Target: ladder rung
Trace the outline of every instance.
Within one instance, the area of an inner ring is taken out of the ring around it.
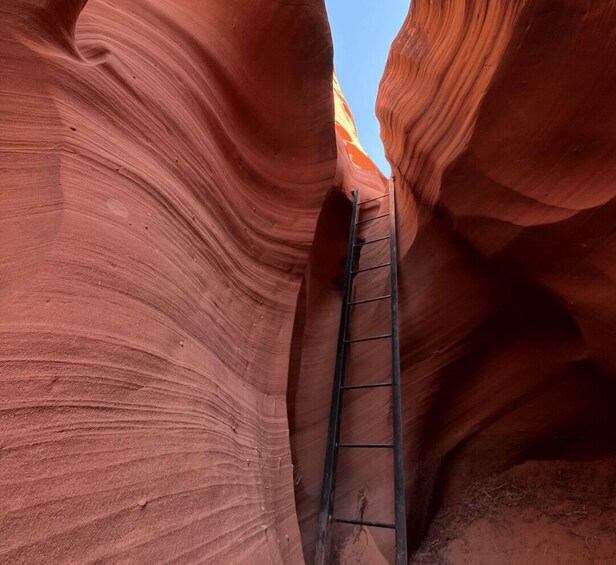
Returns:
[[[386,262],[388,263],[385,263],[370,267],[353,271],[352,270],[352,274],[355,274],[372,270],[389,266],[392,264],[390,262]]]
[[[345,343],[354,343],[358,342],[376,340],[380,339],[384,339],[392,337],[392,334],[383,334],[381,335],[373,336],[362,338],[349,339],[345,340]]]
[[[340,448],[392,448],[395,446],[392,444],[362,444],[344,443],[340,443],[336,445]]]
[[[379,215],[357,222],[357,226],[358,225],[372,221],[381,218],[388,216],[389,216],[389,212],[384,214]]]
[[[333,522],[367,526],[383,528],[394,529],[396,528],[395,524],[386,523],[361,520],[347,519],[342,518],[332,517]]]
[[[388,295],[386,295],[355,301],[349,303],[349,305],[355,305],[373,302],[388,299],[392,297],[389,293]]]
[[[344,390],[353,389],[364,389],[384,387],[388,387],[392,386],[392,382],[383,382],[381,383],[360,384],[356,385],[344,385],[340,388]]]
[[[379,196],[368,199],[358,203],[358,205],[360,205],[377,200],[382,199],[380,198],[388,197],[390,193],[386,193]]]
[[[386,236],[367,241],[362,242],[355,244],[354,243],[354,247],[358,247],[386,240],[390,239],[389,235]]]

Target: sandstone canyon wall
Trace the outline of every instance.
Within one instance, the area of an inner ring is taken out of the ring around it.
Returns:
[[[0,3],[0,175],[0,403],[0,561],[9,563],[116,562],[299,563],[312,560],[336,341],[352,188],[366,197],[387,191],[386,181],[361,148],[349,108],[332,74],[332,48],[323,1],[265,0],[18,0]],[[402,349],[409,530],[414,548],[437,510],[458,497],[468,482],[530,459],[591,459],[614,454],[616,295],[615,168],[615,3],[571,0],[477,2],[469,0],[415,0],[387,61],[378,101],[383,140],[398,184]],[[337,506],[346,513],[387,521],[392,514],[391,463],[386,456],[357,453],[342,461]],[[389,398],[354,396],[346,408],[346,439],[383,441],[391,423]],[[349,369],[358,383],[388,376],[389,348],[375,343],[355,352]],[[370,304],[354,318],[352,332],[377,333],[388,323],[387,311]],[[367,533],[371,563],[392,554],[391,533]],[[356,299],[386,292],[385,272],[366,274]],[[379,262],[387,247],[373,246],[361,253],[364,264]],[[366,218],[388,204],[386,198],[365,209]],[[355,539],[350,528],[338,531],[337,543]],[[359,237],[382,235],[376,224]]]
[[[386,152],[399,183],[406,236],[402,238],[401,298],[407,462],[409,527],[414,542],[422,535],[429,519],[442,503],[456,498],[464,484],[528,459],[585,459],[613,455],[616,445],[616,360],[613,347],[616,336],[616,104],[616,67],[614,63],[616,3],[566,0],[493,2],[417,0],[393,45],[381,85],[377,105]]]
[[[303,557],[295,512],[285,393],[295,305],[318,214],[336,175],[331,42],[323,2],[216,0],[15,0],[0,3],[0,121],[2,132],[0,211],[0,386],[0,560],[4,563],[134,562],[299,563]]]
[[[616,381],[612,345],[616,336],[615,120],[616,68],[613,61],[616,2],[536,1],[494,2],[415,0],[390,53],[376,104],[384,143],[398,186],[402,349],[408,522],[411,548],[416,548],[437,510],[458,499],[471,482],[531,459],[591,460],[609,457],[616,452]],[[290,400],[293,454],[297,469],[297,501],[306,559],[311,560],[328,410],[311,398],[329,395],[336,332],[326,318],[337,319],[337,304],[322,287],[336,282],[334,268],[311,259],[307,288],[307,310],[298,380],[305,394]],[[391,462],[386,454],[369,452],[342,459],[336,503],[342,514],[384,522],[392,519]],[[389,396],[346,395],[342,431],[346,440],[387,441],[391,423]],[[349,372],[358,383],[387,377],[389,351],[374,344],[355,354]],[[337,531],[339,547],[351,540],[375,563],[374,541],[383,556],[392,557],[394,536],[379,529],[357,535],[351,527]],[[362,312],[354,322],[357,333],[374,334],[387,327],[384,314],[375,307]],[[328,209],[327,238],[337,241],[338,285],[343,268],[345,230],[332,224],[334,212]],[[387,287],[375,272],[366,283],[375,295]],[[373,265],[380,250],[373,249],[361,258]],[[559,563],[555,551],[549,563]],[[318,228],[313,253],[318,250]]]

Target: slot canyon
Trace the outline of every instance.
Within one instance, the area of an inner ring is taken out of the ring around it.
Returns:
[[[387,192],[389,182],[362,148],[352,114],[334,74],[331,36],[324,0],[0,0],[0,563],[106,563],[313,564],[353,189],[367,199]],[[398,268],[406,506],[410,563],[492,565],[616,563],[616,14],[614,0],[414,0],[390,51],[375,106],[398,203]],[[336,504],[349,515],[387,521],[393,512],[391,454],[354,451],[340,459]],[[332,541],[332,564],[389,564],[395,543],[391,532],[340,524]],[[391,428],[391,399],[385,391],[346,398],[343,434],[383,441]],[[347,367],[362,382],[385,379],[392,369],[389,345],[373,342],[359,348]],[[356,334],[379,333],[389,319],[377,304],[367,304],[352,321]],[[388,292],[387,274],[374,270],[364,275],[370,295]],[[360,261],[374,265],[386,249],[375,244],[362,251]],[[387,197],[362,209],[367,218],[387,206]],[[365,236],[382,236],[376,223]]]

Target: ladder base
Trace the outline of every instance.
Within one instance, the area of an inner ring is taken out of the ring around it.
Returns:
[[[392,529],[396,528],[395,524],[379,522],[360,520],[349,519],[333,517],[332,520],[334,522],[373,527]]]

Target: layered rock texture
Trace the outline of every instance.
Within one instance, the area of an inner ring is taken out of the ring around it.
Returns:
[[[611,455],[616,445],[616,358],[613,347],[616,336],[616,182],[616,104],[616,68],[612,54],[615,47],[616,3],[566,0],[493,2],[416,0],[391,50],[377,105],[386,151],[403,196],[402,287],[404,388],[410,532],[414,542],[423,534],[431,514],[469,482],[528,459],[587,459]]]
[[[331,39],[322,0],[284,0],[16,0],[0,3],[0,382],[0,561],[7,563],[129,562],[296,563],[312,560],[336,342],[352,188],[367,198],[388,190],[386,181],[361,148],[349,108],[333,76]],[[399,208],[400,300],[409,530],[412,547],[417,547],[440,508],[437,532],[451,532],[446,509],[464,497],[470,483],[532,459],[579,460],[563,492],[588,478],[587,460],[602,458],[601,476],[612,477],[616,435],[616,358],[612,345],[616,337],[616,138],[615,2],[587,0],[414,0],[387,62],[377,106],[386,151],[396,177]],[[391,460],[385,454],[355,453],[340,462],[337,507],[345,513],[388,522],[392,514]],[[386,392],[352,397],[345,408],[344,438],[383,441],[391,426],[390,399]],[[392,556],[392,534],[341,528],[333,540],[343,559],[379,563]],[[389,344],[370,344],[353,353],[349,370],[356,382],[385,379],[389,371]],[[357,335],[377,333],[389,324],[388,310],[373,304],[358,313],[351,328]],[[372,272],[358,286],[356,299],[387,292],[387,273]],[[546,461],[514,469],[506,478],[525,486],[524,470],[553,478]],[[381,260],[387,245],[367,247],[360,259],[365,266]],[[367,218],[389,204],[385,198],[364,210]],[[374,224],[359,237],[377,237],[385,227]],[[564,554],[549,549],[541,562],[554,563]],[[602,497],[614,496],[612,486],[596,488]]]
[[[237,563],[299,563],[303,555],[295,511],[286,404],[289,352],[297,297],[322,203],[334,183],[337,168],[332,85],[332,49],[326,15],[322,2],[185,0],[84,1],[76,0],[18,0],[0,3],[0,122],[2,126],[0,213],[0,365],[2,389],[0,431],[0,557],[2,563],[168,562]]]

